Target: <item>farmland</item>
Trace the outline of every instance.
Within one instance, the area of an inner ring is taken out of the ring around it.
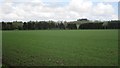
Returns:
[[[2,34],[2,38],[3,56],[3,63],[7,65],[16,66],[117,66],[118,64],[118,30],[20,30],[22,31],[16,30],[12,30],[14,31],[3,31]]]

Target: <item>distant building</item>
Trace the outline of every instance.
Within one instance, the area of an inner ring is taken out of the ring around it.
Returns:
[[[89,21],[89,20],[85,18],[86,19],[77,19],[77,21],[74,21],[76,24],[77,29],[79,29],[79,26],[84,23],[88,23]]]
[[[85,18],[86,19],[77,19],[77,21],[89,21],[89,20]]]

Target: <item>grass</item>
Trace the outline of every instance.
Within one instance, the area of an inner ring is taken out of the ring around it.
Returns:
[[[3,49],[3,60],[4,64],[6,64],[14,66],[117,66],[118,64],[118,31],[116,30],[37,30],[33,31],[32,30],[28,31],[3,31],[2,39]]]
[[[0,29],[0,68],[2,65],[2,31]]]

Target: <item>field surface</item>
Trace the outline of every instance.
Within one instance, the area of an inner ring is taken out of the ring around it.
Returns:
[[[0,29],[0,68],[2,65],[2,31]]]
[[[37,30],[31,31],[33,30],[27,31],[19,31],[15,30],[17,31],[3,31],[2,34],[2,38],[3,56],[3,63],[8,65],[17,66],[117,66],[118,64],[118,31],[116,30]]]

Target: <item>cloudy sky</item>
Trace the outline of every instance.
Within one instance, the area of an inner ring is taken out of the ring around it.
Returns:
[[[17,20],[21,21],[38,20],[50,20],[59,21],[57,20],[62,21],[60,20],[66,21],[70,21],[77,20],[79,18],[87,18],[91,20],[118,20],[118,1],[120,0],[30,0],[32,1],[28,0],[0,0],[0,21],[12,21]]]

